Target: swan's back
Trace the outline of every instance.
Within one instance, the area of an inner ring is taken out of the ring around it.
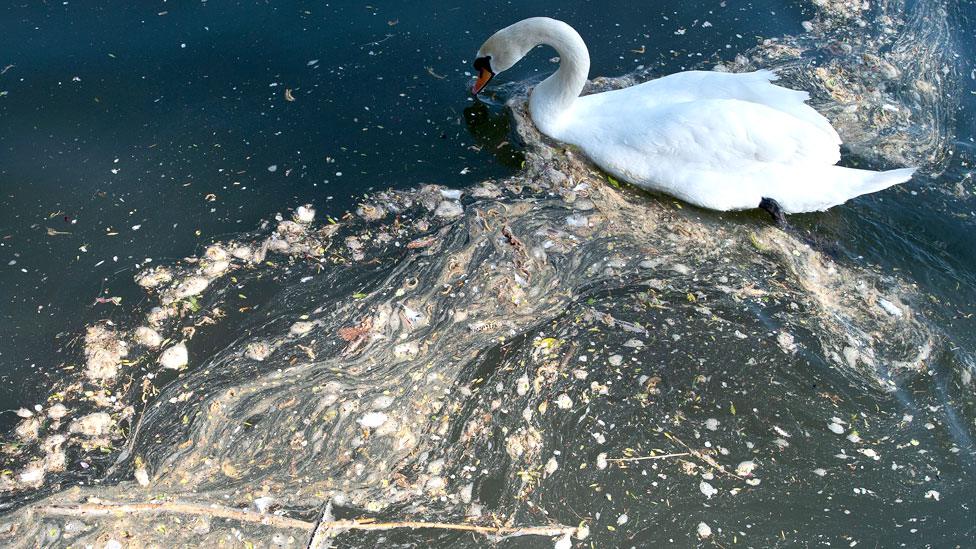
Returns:
[[[580,97],[560,121],[552,137],[579,146],[591,160],[615,176],[639,186],[673,195],[693,204],[719,210],[749,209],[758,207],[763,198],[771,198],[780,203],[786,213],[823,210],[857,196],[908,180],[912,170],[877,172],[838,167],[841,140],[826,118],[804,103],[809,94],[772,85],[775,74],[769,71],[739,74],[693,71],[680,73],[632,87]]]
[[[773,71],[761,70],[748,73],[729,73],[710,71],[688,71],[674,74],[627,88],[581,97],[579,101],[580,107],[587,109],[598,109],[607,103],[632,105],[636,107],[650,108],[672,103],[680,103],[714,99],[735,99],[766,106],[808,123],[826,134],[835,145],[841,145],[841,139],[827,119],[806,103],[809,98],[808,92],[789,89],[772,84],[778,77]]]

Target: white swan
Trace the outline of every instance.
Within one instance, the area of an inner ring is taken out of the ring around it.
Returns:
[[[472,90],[477,95],[493,76],[513,66],[534,47],[545,43],[559,52],[560,68],[532,90],[528,109],[539,131],[557,140],[577,146],[595,163],[615,177],[643,188],[663,192],[702,207],[725,211],[762,207],[782,221],[782,214],[824,210],[860,195],[877,191],[912,178],[914,167],[881,172],[834,166],[840,159],[841,140],[826,118],[805,103],[808,93],[772,85],[777,76],[769,70],[738,74],[703,71],[682,72],[627,88],[579,97],[588,77],[589,55],[582,38],[571,26],[553,19],[540,17],[522,20],[493,34],[480,48],[474,65],[479,74]]]

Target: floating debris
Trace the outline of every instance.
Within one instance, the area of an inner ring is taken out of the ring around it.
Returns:
[[[544,469],[545,474],[547,477],[555,473],[559,466],[557,461],[554,457],[550,457],[545,466]]]
[[[173,275],[169,268],[163,267],[154,267],[145,270],[136,275],[135,280],[137,284],[145,288],[156,288],[168,283],[173,280]]]
[[[177,285],[169,295],[169,300],[174,301],[188,298],[202,293],[209,285],[210,281],[206,278],[202,276],[191,276]]]
[[[6,450],[13,464],[0,479],[0,489],[16,494],[32,485],[54,490],[6,514],[0,543],[43,539],[56,528],[60,537],[48,545],[97,546],[126,532],[126,545],[303,545],[324,528],[330,538],[359,529],[353,544],[417,545],[409,531],[394,540],[390,528],[439,528],[500,536],[513,534],[530,517],[578,526],[525,527],[564,547],[592,534],[597,547],[627,543],[610,528],[642,528],[680,496],[721,513],[759,483],[756,462],[764,463],[763,480],[774,485],[799,481],[790,460],[828,467],[822,416],[794,413],[806,397],[848,420],[843,432],[885,428],[884,412],[858,409],[838,380],[888,396],[892,380],[917,375],[941,349],[919,295],[898,277],[826,254],[797,235],[748,216],[714,216],[614,184],[571,150],[550,146],[528,122],[524,95],[510,102],[519,140],[527,145],[524,170],[509,178],[482,182],[461,191],[436,186],[371,193],[347,215],[317,216],[306,204],[252,232],[211,244],[202,254],[136,274],[149,302],[114,309],[112,320],[94,323],[110,376],[90,377],[74,355],[41,410],[20,419],[38,421]],[[921,453],[930,411],[919,409],[917,444],[864,435],[876,447],[841,451],[843,467],[816,468],[807,480],[831,498],[846,478],[868,479],[891,460],[940,469]],[[782,54],[787,80],[808,57],[829,66],[824,80],[812,69],[809,76],[841,98],[859,93],[858,105],[873,105],[891,92],[880,88],[875,99],[826,54],[805,57],[786,40],[767,44],[725,68],[739,70]],[[698,523],[699,540],[725,534],[756,547],[784,542],[755,528]],[[178,374],[155,371],[169,352],[180,370],[188,364],[185,342],[194,340],[194,367]],[[887,54],[866,62],[883,76],[907,70]],[[60,466],[93,480],[59,491]],[[922,499],[902,478],[882,493]],[[891,143],[905,145],[901,122],[889,122]],[[620,87],[628,79],[597,79],[589,89]],[[337,520],[322,511],[334,507],[361,519]],[[439,516],[464,518],[463,525],[421,521]],[[781,502],[775,501],[761,511],[779,521]],[[817,16],[809,34],[822,35],[828,22]],[[771,385],[767,400],[745,396]],[[812,533],[799,524],[793,539]],[[633,494],[647,501],[636,512]]]
[[[306,334],[313,330],[315,326],[315,322],[301,321],[293,323],[289,329],[289,333],[294,336],[301,336]]]
[[[264,361],[271,354],[272,350],[270,344],[265,341],[255,341],[247,344],[245,351],[245,355],[246,357],[259,362]]]
[[[370,412],[358,419],[357,422],[364,427],[370,429],[375,429],[380,427],[388,421],[389,417],[386,413],[380,412]]]
[[[114,378],[118,373],[121,360],[128,355],[128,346],[111,328],[103,324],[98,324],[88,328],[85,338],[86,374],[91,380],[106,380]]]
[[[35,460],[31,462],[17,474],[17,479],[19,483],[29,488],[36,488],[42,485],[46,476],[44,462]]]
[[[315,209],[309,203],[298,207],[295,211],[294,220],[300,223],[309,224],[314,221],[316,213]]]
[[[184,343],[179,343],[164,350],[160,355],[158,361],[161,366],[165,369],[180,369],[188,365],[188,351]]]
[[[49,409],[48,407],[47,416],[53,420],[59,420],[65,417],[68,412],[67,407],[60,403],[55,403]]]
[[[134,473],[134,477],[138,484],[143,487],[148,487],[150,483],[148,472],[144,466],[140,466],[135,469]]]
[[[782,350],[786,353],[791,354],[797,352],[797,346],[793,335],[784,331],[780,331],[777,336],[777,342]]]
[[[748,477],[752,475],[757,466],[755,462],[750,460],[739,462],[739,464],[736,467],[735,472],[737,476],[744,477]]]
[[[439,203],[434,213],[438,217],[447,219],[451,219],[463,215],[463,207],[457,202],[448,200],[444,200]]]
[[[714,488],[711,484],[703,480],[700,482],[699,487],[700,492],[705,495],[707,499],[710,499],[719,492]]]
[[[155,330],[149,327],[141,326],[136,328],[133,334],[133,339],[137,344],[152,348],[157,348],[163,343],[163,337]]]
[[[115,423],[111,416],[107,413],[103,412],[95,412],[79,418],[71,422],[69,429],[70,433],[78,434],[90,437],[101,437],[109,434]]]
[[[19,423],[15,430],[15,435],[21,440],[27,442],[35,440],[38,436],[41,424],[37,418],[30,417]]]

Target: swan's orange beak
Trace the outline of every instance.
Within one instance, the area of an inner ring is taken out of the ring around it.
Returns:
[[[472,94],[476,95],[487,85],[489,81],[493,78],[494,74],[490,69],[486,68],[480,68],[478,76],[476,81],[472,87]]]

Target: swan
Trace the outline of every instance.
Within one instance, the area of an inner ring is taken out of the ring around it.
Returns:
[[[671,195],[699,207],[723,211],[763,208],[778,222],[785,222],[784,214],[825,210],[863,194],[875,192],[910,179],[916,168],[905,168],[879,172],[838,166],[841,139],[825,117],[805,103],[810,94],[774,85],[777,75],[768,69],[747,73],[685,71],[622,89],[580,96],[588,77],[589,55],[583,39],[569,24],[548,17],[531,17],[499,30],[482,45],[473,64],[478,76],[471,90],[476,96],[494,76],[512,67],[537,45],[549,45],[559,53],[559,69],[534,88],[529,99],[529,114],[540,132],[554,139],[578,147],[589,159],[611,175],[642,188]]]

